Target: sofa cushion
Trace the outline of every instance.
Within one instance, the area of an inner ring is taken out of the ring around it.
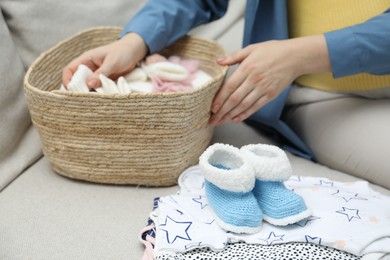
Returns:
[[[0,38],[2,43],[0,45],[0,139],[0,191],[15,178],[29,165],[41,156],[41,148],[39,139],[37,133],[30,126],[30,119],[25,101],[22,85],[25,68],[21,59],[10,32],[1,13],[0,14]]]
[[[145,0],[137,1],[136,0],[124,1],[87,0],[83,1],[72,0],[64,1],[36,0],[27,0],[23,1],[2,1],[0,4],[5,17],[5,21],[11,33],[13,40],[25,66],[28,67],[38,55],[59,41],[72,35],[86,28],[93,26],[114,25],[121,26],[146,2]]]
[[[0,199],[0,259],[140,259],[140,254],[142,247],[137,240],[138,233],[145,223],[155,196],[167,195],[176,192],[176,187],[158,189],[121,186],[100,185],[75,181],[60,176],[52,171],[48,161],[43,157],[10,185],[1,192]]]

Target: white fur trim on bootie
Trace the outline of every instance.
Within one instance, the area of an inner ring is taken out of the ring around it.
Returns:
[[[276,146],[265,144],[251,144],[242,147],[241,150],[243,153],[250,161],[255,170],[255,174],[257,179],[268,181],[284,181],[288,179],[292,175],[292,171],[291,166],[286,154],[283,150]]]
[[[216,143],[216,144],[209,146],[199,159],[199,164],[201,172],[205,179],[222,189],[234,192],[248,192],[253,189],[255,182],[255,177],[254,170],[251,164],[241,153],[239,149],[227,144]],[[212,165],[221,165],[230,169],[224,169],[218,168]]]

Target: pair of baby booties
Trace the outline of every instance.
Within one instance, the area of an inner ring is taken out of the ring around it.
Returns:
[[[205,180],[205,189],[207,198],[218,225],[226,231],[249,234],[258,232],[261,228],[263,219],[272,225],[283,226],[295,223],[312,215],[312,210],[308,209],[302,197],[285,187],[283,181],[287,180],[292,174],[291,166],[285,152],[276,146],[264,144],[252,144],[244,146],[240,149],[230,145],[218,143],[208,147],[199,159],[199,165]]]

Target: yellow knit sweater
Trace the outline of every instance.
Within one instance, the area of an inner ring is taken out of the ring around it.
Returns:
[[[360,23],[384,12],[390,5],[390,0],[287,0],[288,6],[288,17],[290,38],[323,33]],[[318,73],[299,77],[296,81],[302,85],[324,90],[337,90],[346,91],[367,90],[390,86],[390,76],[376,76],[365,73],[334,79],[331,73]]]

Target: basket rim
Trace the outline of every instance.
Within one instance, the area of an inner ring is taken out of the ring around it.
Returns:
[[[29,82],[30,76],[34,69],[40,61],[50,54],[59,47],[71,41],[75,38],[87,33],[97,30],[123,30],[123,28],[118,26],[97,26],[88,28],[60,41],[45,51],[40,54],[33,62],[29,67],[24,77],[24,84],[25,88],[31,91],[41,95],[50,95],[54,97],[60,98],[72,96],[76,96],[81,97],[86,96],[95,95],[100,98],[114,99],[122,98],[127,99],[131,96],[137,97],[142,96],[154,96],[152,97],[161,96],[183,96],[190,95],[196,92],[201,91],[207,85],[213,85],[209,83],[217,82],[222,76],[223,78],[226,74],[229,66],[220,66],[222,69],[220,73],[210,81],[206,83],[195,89],[187,91],[169,92],[136,93],[121,94],[121,93],[110,94],[102,93],[95,93],[69,92],[65,92],[57,90],[50,91],[46,91],[39,89],[35,87]],[[224,47],[219,43],[215,41],[197,36],[189,35],[183,36],[186,37],[202,41],[207,42],[214,45],[220,49],[225,56],[227,56],[227,53]]]

